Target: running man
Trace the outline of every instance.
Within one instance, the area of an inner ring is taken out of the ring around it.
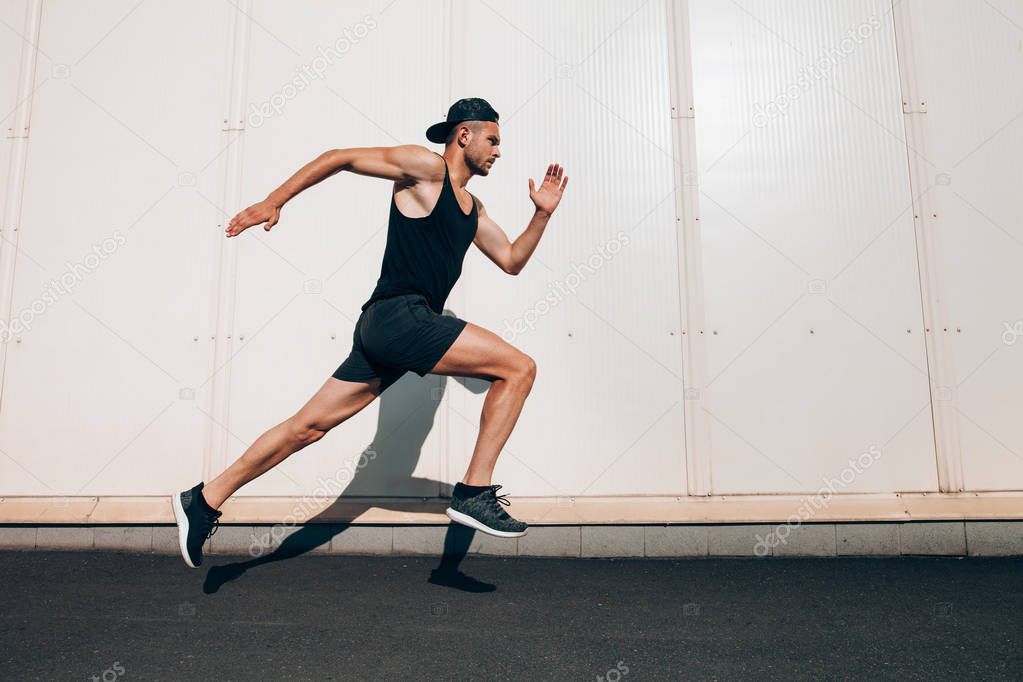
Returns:
[[[535,361],[487,329],[442,313],[447,296],[458,279],[469,244],[473,244],[507,274],[517,275],[530,259],[569,182],[560,164],[550,164],[539,187],[530,178],[527,185],[536,210],[524,232],[512,243],[465,186],[474,175],[487,176],[500,154],[499,114],[483,99],[470,98],[452,104],[445,120],[427,128],[426,139],[446,146],[443,156],[420,145],[329,150],[302,168],[266,198],[236,215],[225,228],[228,239],[259,223],[268,231],[279,221],[283,204],[307,188],[343,170],[394,181],[387,236],[380,277],[355,326],[351,353],[318,391],[295,415],[264,433],[230,466],[206,486],[203,482],[172,497],[182,556],[192,569],[201,565],[203,545],[219,524],[220,506],[237,490],[363,409],[408,371],[485,379],[492,382],[483,406],[478,437],[468,469],[454,489],[447,514],[453,521],[501,538],[524,536],[528,525],[511,517],[501,506],[511,504],[491,480],[496,461],[515,424],[535,379]]]

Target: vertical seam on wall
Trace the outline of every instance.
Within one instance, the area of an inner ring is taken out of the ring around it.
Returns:
[[[919,88],[915,41],[913,31],[912,11],[909,0],[892,0],[892,26],[898,67],[912,208],[921,310],[924,323],[924,347],[928,376],[928,393],[931,410],[938,488],[940,492],[957,492],[964,489],[955,380],[949,347],[939,330],[946,327],[943,288],[939,265],[940,244],[935,221],[930,221],[928,216],[937,216],[928,193],[931,189],[921,190],[924,183],[922,163],[914,149],[926,149],[926,127],[921,117],[926,116]],[[945,400],[935,401],[935,391],[945,388],[952,392]]]
[[[437,385],[431,392],[431,398],[434,390],[440,396],[441,404],[437,406],[437,414],[439,418],[439,453],[437,465],[438,497],[445,494],[444,486],[449,480],[449,462],[452,455],[451,380],[444,376],[436,376]],[[442,107],[444,101],[449,100],[452,91],[453,65],[452,45],[453,35],[451,24],[454,14],[453,0],[444,0],[441,18],[442,24],[441,55],[442,62],[441,69],[442,78],[441,89]],[[442,198],[438,196],[438,205]],[[440,113],[441,106],[436,110]],[[430,121],[436,120],[431,116]]]
[[[6,385],[6,367],[11,338],[11,321],[17,253],[20,234],[19,226],[24,192],[32,104],[35,94],[36,69],[41,25],[42,0],[33,0],[26,4],[23,35],[33,37],[23,41],[19,66],[19,77],[16,96],[18,104],[13,124],[7,139],[11,139],[11,147],[6,184],[3,221],[0,225],[0,235],[5,230],[14,234],[0,240],[0,290],[2,294],[0,318],[6,326],[2,331],[8,338],[0,341],[0,410],[2,408]]]
[[[682,347],[683,456],[686,472],[686,493],[690,495],[710,495],[712,490],[712,463],[708,422],[702,410],[709,404],[709,395],[705,388],[707,359],[705,343],[700,333],[704,326],[705,304],[703,291],[702,254],[698,209],[697,162],[695,144],[695,118],[693,98],[691,41],[688,20],[690,15],[688,0],[666,0],[669,61],[669,86],[674,157],[677,261],[681,331],[683,338],[679,340]]]
[[[228,444],[228,425],[230,402],[230,365],[234,336],[232,329],[235,319],[237,248],[236,240],[229,240],[218,230],[219,256],[218,280],[213,353],[211,371],[213,375],[209,396],[212,417],[208,421],[207,440],[203,463],[203,477],[205,481],[226,467]],[[228,144],[220,204],[225,210],[237,204],[240,196],[242,149],[244,141],[244,100],[246,84],[246,70],[249,45],[251,0],[239,0],[239,4],[234,6],[231,41],[227,59],[228,75],[222,119],[222,129]],[[224,228],[225,214],[217,226]]]
[[[456,98],[462,96],[466,83],[465,61],[466,47],[466,21],[467,5],[466,0],[445,0],[444,33],[443,53],[445,57],[442,110],[438,111],[438,120],[446,116],[447,108]],[[452,391],[458,384],[454,379],[441,377],[441,381],[447,383],[443,399],[445,403],[440,410],[442,424],[439,468],[442,493],[446,483],[454,478],[461,480],[461,473],[454,475],[450,466],[452,459],[470,448],[471,433],[464,419],[456,420],[452,411],[456,393],[461,414],[465,414],[469,401],[469,390]],[[466,282],[472,275],[463,268],[461,279],[454,293],[454,300],[449,304],[457,316],[463,319],[467,318],[467,298],[465,293],[468,288]]]

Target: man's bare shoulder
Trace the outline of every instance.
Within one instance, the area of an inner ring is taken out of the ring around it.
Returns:
[[[395,162],[401,166],[405,173],[405,177],[396,183],[405,187],[421,183],[443,182],[445,173],[445,164],[443,158],[437,153],[421,145],[415,144],[408,144],[391,148]]]
[[[481,214],[485,215],[485,208],[482,201],[474,194],[469,193],[473,200],[475,204],[477,209]]]
[[[338,167],[343,170],[366,176],[389,179],[399,185],[407,187],[422,183],[441,182],[444,176],[444,162],[441,156],[421,145],[412,144],[384,147],[366,147],[339,149],[334,151]]]

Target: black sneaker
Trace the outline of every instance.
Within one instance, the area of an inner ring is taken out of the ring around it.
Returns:
[[[205,483],[201,482],[193,488],[174,495],[171,500],[178,528],[180,549],[183,559],[190,568],[197,568],[202,562],[202,550],[206,540],[219,528],[219,518],[223,512],[212,509],[202,496],[202,489]]]
[[[501,505],[507,506],[511,504],[504,495],[497,496],[496,492],[502,485],[493,485],[481,492],[474,494],[468,492],[460,481],[454,489],[450,506],[446,511],[447,516],[458,523],[495,536],[508,538],[519,537],[525,534],[528,525],[513,518],[505,512]]]

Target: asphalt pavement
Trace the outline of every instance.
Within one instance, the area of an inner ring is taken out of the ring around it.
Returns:
[[[543,559],[470,557],[444,562],[426,557],[366,557],[305,554],[258,562],[223,556],[210,556],[199,570],[187,569],[179,557],[96,552],[0,551],[3,596],[0,674],[4,680],[299,680],[404,679],[603,680],[607,681],[737,679],[1017,679],[1023,676],[1023,558],[764,559]]]

